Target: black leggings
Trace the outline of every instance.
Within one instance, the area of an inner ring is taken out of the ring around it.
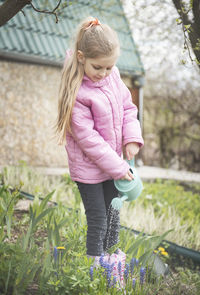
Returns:
[[[118,210],[113,209],[110,205],[113,198],[117,197],[118,192],[114,185],[114,180],[109,180],[101,183],[93,184],[87,184],[79,182],[76,182],[78,186],[84,206],[87,220],[87,254],[93,256],[99,256],[108,249],[118,243],[118,239],[120,226],[120,215]]]

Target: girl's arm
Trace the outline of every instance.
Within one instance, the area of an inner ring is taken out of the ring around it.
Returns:
[[[140,148],[138,143],[134,142],[129,142],[131,143],[127,143],[125,147],[125,156],[128,160],[132,160],[139,151]]]
[[[109,175],[114,179],[119,179],[124,177],[127,173],[130,167],[127,162],[122,159],[111,147],[103,138],[94,128],[94,123],[91,112],[90,108],[86,105],[77,100],[76,100],[72,115],[72,124],[71,122],[72,135],[82,151],[86,154],[89,159],[93,162],[103,171]]]

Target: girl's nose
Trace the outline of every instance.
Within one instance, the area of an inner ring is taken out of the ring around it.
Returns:
[[[105,70],[101,72],[100,75],[102,78],[106,76],[106,70]]]

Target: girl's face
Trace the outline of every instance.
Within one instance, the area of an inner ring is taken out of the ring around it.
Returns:
[[[80,62],[83,64],[85,73],[89,79],[90,79],[94,82],[100,81],[102,79],[108,76],[111,72],[112,68],[115,64],[119,55],[119,51],[120,50],[116,49],[111,56],[105,57],[89,58],[85,58],[84,55],[80,58],[78,57],[79,62]]]

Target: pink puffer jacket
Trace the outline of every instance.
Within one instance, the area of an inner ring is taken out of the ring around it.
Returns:
[[[126,161],[122,159],[121,155],[123,146],[130,142],[137,142],[141,147],[143,144],[143,139],[141,135],[141,130],[139,122],[137,119],[137,108],[132,102],[131,94],[121,79],[117,67],[114,67],[110,75],[100,81],[96,82],[91,81],[87,76],[84,76],[82,84],[79,90],[72,114],[72,134],[67,133],[66,140],[67,138],[66,148],[68,155],[68,161],[70,173],[72,180],[87,183],[98,183],[110,179],[120,179],[127,173],[129,166]]]

